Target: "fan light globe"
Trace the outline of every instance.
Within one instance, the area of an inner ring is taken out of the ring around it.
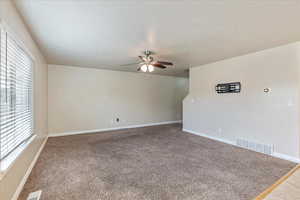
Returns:
[[[144,64],[141,68],[141,69],[143,72],[147,72],[147,66],[145,65]]]
[[[154,70],[154,69],[153,65],[149,65],[148,67],[148,71],[151,72],[155,71]]]

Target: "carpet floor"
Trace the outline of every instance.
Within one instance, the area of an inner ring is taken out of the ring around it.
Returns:
[[[215,141],[181,131],[181,125],[166,125],[99,133],[50,138],[39,158],[18,200],[26,200],[27,195],[33,191],[42,190],[42,200],[248,200],[252,199],[260,193],[295,166],[295,164],[290,162]]]

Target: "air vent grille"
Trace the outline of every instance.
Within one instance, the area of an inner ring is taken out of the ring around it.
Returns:
[[[237,142],[237,146],[241,147],[258,152],[270,155],[272,155],[274,151],[274,145],[264,144],[257,143],[255,142],[242,139],[237,139],[236,144]]]

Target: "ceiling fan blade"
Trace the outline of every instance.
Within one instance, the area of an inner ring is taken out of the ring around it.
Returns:
[[[146,61],[145,57],[141,56],[137,56],[144,62]]]
[[[155,67],[162,68],[163,69],[167,68],[167,67],[163,65],[158,63],[153,63],[155,64],[151,64]]]
[[[173,65],[173,63],[171,62],[161,61],[157,61],[157,63],[164,65]]]

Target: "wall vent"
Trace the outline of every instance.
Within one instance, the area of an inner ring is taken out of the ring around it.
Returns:
[[[28,200],[40,200],[41,195],[42,191],[40,190],[38,190],[38,191],[30,193],[27,199]]]
[[[246,140],[242,139],[237,139],[236,144],[237,142],[237,146],[251,150],[262,153],[270,155],[272,155],[274,151],[274,145],[262,144],[251,141]]]

